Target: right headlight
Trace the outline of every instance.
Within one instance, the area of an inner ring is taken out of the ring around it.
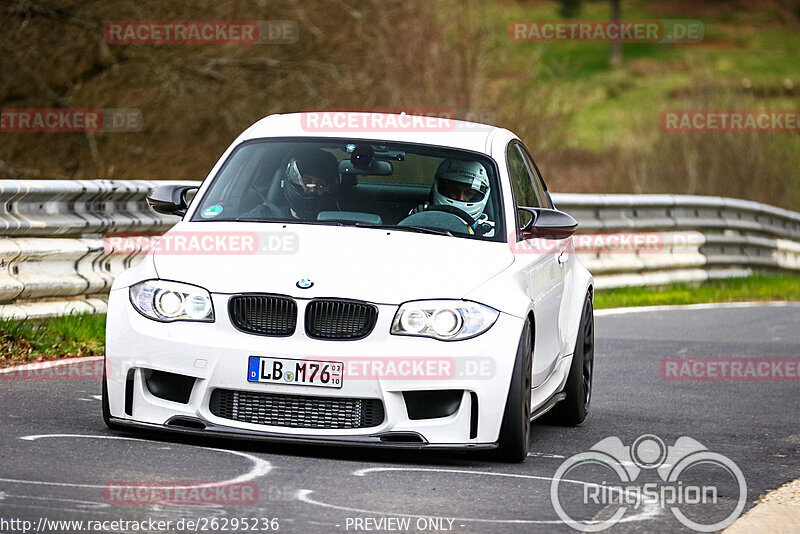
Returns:
[[[431,300],[409,302],[400,306],[393,320],[390,334],[399,335],[430,337],[441,340],[459,340],[471,338],[481,334],[490,328],[496,321],[499,315],[497,310],[474,302],[458,300]]]
[[[201,287],[182,283],[160,280],[148,280],[131,286],[129,290],[130,302],[144,316],[154,320],[163,322],[180,321],[190,321],[213,322],[214,318],[213,306],[209,292]]]

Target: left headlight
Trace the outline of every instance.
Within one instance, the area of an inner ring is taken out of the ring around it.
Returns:
[[[432,300],[409,302],[401,305],[392,322],[391,334],[401,335],[431,337],[441,340],[457,340],[466,339],[477,336],[489,329],[496,321],[499,315],[497,310],[474,302],[457,300]]]
[[[133,306],[144,316],[161,322],[182,321],[191,321],[214,322],[213,306],[209,292],[200,287],[182,283],[160,280],[148,280],[131,286],[129,290],[130,300]]]

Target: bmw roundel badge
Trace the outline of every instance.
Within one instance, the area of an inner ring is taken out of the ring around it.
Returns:
[[[304,278],[299,280],[296,284],[297,287],[301,289],[306,289],[310,288],[315,284],[310,279],[306,279]]]

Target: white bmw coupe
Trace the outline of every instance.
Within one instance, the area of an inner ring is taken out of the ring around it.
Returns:
[[[532,420],[545,414],[553,424],[578,425],[586,418],[591,396],[594,356],[592,276],[572,253],[571,240],[577,221],[556,209],[529,151],[514,133],[494,126],[401,114],[344,113],[343,120],[321,121],[318,113],[267,116],[246,130],[224,153],[201,186],[167,185],[153,189],[147,199],[153,210],[182,217],[142,261],[116,278],[109,296],[102,417],[112,429],[130,428],[302,443],[440,449],[495,449],[498,459],[517,462],[527,457]]]

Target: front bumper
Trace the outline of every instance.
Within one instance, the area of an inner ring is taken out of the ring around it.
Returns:
[[[378,321],[372,333],[364,339],[352,341],[326,341],[306,337],[302,322],[306,301],[298,299],[298,325],[294,335],[285,338],[265,337],[240,332],[231,323],[227,313],[229,295],[212,294],[217,321],[213,323],[160,323],[141,316],[129,303],[127,287],[110,292],[106,347],[109,407],[113,423],[134,427],[185,433],[304,443],[412,448],[476,449],[496,447],[523,320],[503,313],[493,327],[478,337],[462,341],[446,342],[426,338],[391,336],[388,331],[397,306],[379,305]],[[315,397],[337,397],[353,399],[381,399],[385,413],[383,423],[366,428],[299,428],[248,423],[216,416],[210,410],[209,403],[214,389]],[[451,372],[439,376],[344,377],[342,389],[295,385],[251,383],[245,379],[250,355],[306,359],[354,359],[375,362],[393,360],[429,358],[452,363]],[[457,390],[463,392],[457,410],[449,416],[425,419],[410,419],[403,392]],[[152,395],[143,378],[147,371],[159,371],[195,378],[188,402],[175,402]],[[174,424],[176,420],[194,421],[193,428]]]
[[[418,435],[422,442],[384,441],[379,435],[373,436],[350,436],[346,435],[321,437],[316,435],[291,434],[291,435],[260,431],[251,431],[233,427],[209,424],[204,428],[200,429],[170,425],[169,423],[161,425],[116,418],[112,417],[110,421],[116,425],[136,429],[177,434],[224,438],[292,444],[340,446],[371,447],[398,449],[470,450],[489,450],[497,448],[497,443],[474,443],[452,444],[431,443],[425,442],[423,437]]]

